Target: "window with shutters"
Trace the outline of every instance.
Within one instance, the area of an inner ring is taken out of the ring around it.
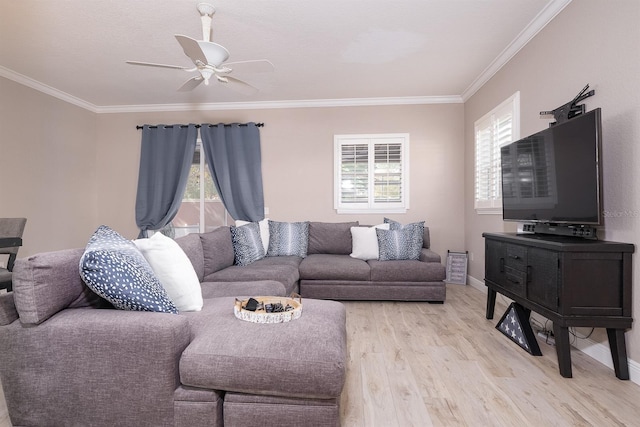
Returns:
[[[338,135],[334,136],[335,155],[335,201],[334,206],[338,213],[404,213],[409,207],[409,182],[408,178],[409,162],[409,134],[373,134],[371,135]]]
[[[502,214],[501,177],[500,147],[519,139],[519,92],[517,92],[476,122],[474,127],[475,139],[475,208],[478,213]]]

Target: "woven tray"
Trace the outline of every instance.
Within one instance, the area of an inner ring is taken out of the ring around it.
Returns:
[[[234,306],[234,313],[237,318],[246,321],[254,323],[270,324],[288,322],[299,318],[302,313],[302,300],[300,295],[296,294],[292,294],[290,298],[284,297],[262,296],[253,298],[264,305],[279,303],[285,307],[288,305],[294,308],[289,311],[270,313],[266,312],[264,308],[259,309],[255,311],[245,310],[248,299],[242,300],[236,299]]]

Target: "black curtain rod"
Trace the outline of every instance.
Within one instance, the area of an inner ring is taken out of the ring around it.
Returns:
[[[256,127],[263,127],[265,123],[256,123]],[[138,131],[144,127],[139,125],[135,127]],[[168,128],[172,128],[175,126],[171,125],[166,125],[163,127]],[[153,126],[149,126],[149,128],[156,128],[159,126],[155,125],[151,125]],[[185,128],[189,126],[187,125],[180,125],[181,128]],[[199,128],[203,125],[200,125],[196,124],[194,127]],[[239,124],[239,126],[247,126],[247,124]],[[212,125],[210,124],[206,126],[212,127],[217,125]],[[230,124],[226,124],[223,126],[231,126]]]

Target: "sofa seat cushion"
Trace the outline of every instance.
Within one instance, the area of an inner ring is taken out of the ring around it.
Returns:
[[[353,258],[348,255],[314,254],[304,259],[299,265],[300,278],[310,280],[316,279],[331,280],[357,280],[366,281],[370,280],[370,268],[366,261]]]
[[[261,260],[246,266],[231,266],[206,276],[204,282],[226,282],[274,280],[283,284],[288,293],[296,291],[299,278],[299,273],[298,268],[285,262],[281,263],[262,263]]]
[[[371,281],[378,282],[431,282],[444,280],[446,275],[445,268],[442,264],[436,263],[430,263],[413,260],[393,260],[387,261],[369,260],[367,262],[371,269]]]
[[[322,399],[339,398],[344,384],[346,372],[346,315],[344,306],[340,302],[304,299],[302,316],[294,321],[276,324],[259,324],[238,320],[233,313],[234,298],[207,299],[201,312],[186,312],[182,314],[191,323],[192,341],[182,354],[179,366],[181,384],[188,386],[253,394]]]
[[[230,282],[205,282],[201,283],[203,298],[238,297],[265,296],[287,296],[291,294],[287,290],[281,282],[272,280],[260,280],[262,281]]]

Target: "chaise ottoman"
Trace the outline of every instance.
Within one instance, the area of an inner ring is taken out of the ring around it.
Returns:
[[[179,367],[181,385],[175,394],[176,425],[195,425],[193,419],[180,419],[180,414],[193,414],[193,411],[181,411],[181,407],[199,405],[203,409],[200,416],[215,420],[223,414],[224,425],[262,426],[267,421],[276,419],[284,425],[339,426],[339,403],[346,372],[346,316],[344,306],[337,301],[303,299],[303,312],[299,319],[284,323],[272,324],[257,324],[237,319],[233,312],[234,298],[207,299],[201,312],[184,314],[189,320],[192,336],[191,342],[182,354]]]

